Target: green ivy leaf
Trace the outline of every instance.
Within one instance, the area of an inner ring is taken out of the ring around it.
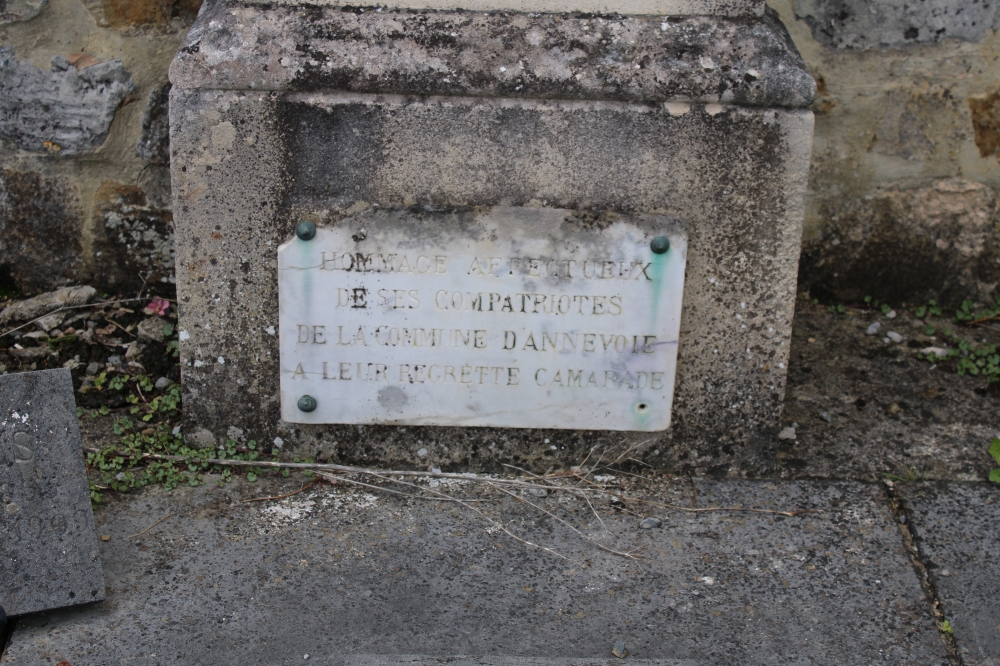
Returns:
[[[989,452],[994,458],[997,462],[998,465],[1000,465],[1000,438],[993,438],[989,448]]]
[[[996,468],[990,471],[989,477],[989,481],[1000,484],[1000,468]]]

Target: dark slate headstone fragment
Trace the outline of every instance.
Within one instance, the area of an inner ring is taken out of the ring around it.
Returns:
[[[81,445],[70,372],[67,368],[0,376],[0,605],[9,617],[104,599],[104,582]]]

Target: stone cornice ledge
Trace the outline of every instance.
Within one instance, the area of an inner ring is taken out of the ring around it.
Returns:
[[[502,11],[531,13],[536,12],[553,13],[576,12],[635,15],[680,16],[705,15],[734,17],[739,16],[762,16],[765,8],[764,0],[449,0],[387,0],[378,5],[384,8],[448,10],[458,9],[477,12]],[[338,0],[242,0],[243,4],[281,6],[341,6],[345,3]]]
[[[769,9],[760,17],[725,18],[704,16],[677,17],[448,11],[318,6],[256,6],[233,2],[220,2],[204,8],[171,66],[170,79],[176,88],[276,91],[341,91],[388,94],[658,102],[676,101],[795,108],[806,108],[815,98],[816,85],[776,15]]]

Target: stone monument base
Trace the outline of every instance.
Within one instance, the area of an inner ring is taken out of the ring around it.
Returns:
[[[509,460],[537,467],[578,463],[593,446],[626,446],[666,467],[734,474],[773,466],[786,371],[813,120],[807,107],[816,88],[774,16],[731,18],[594,17],[583,15],[292,8],[221,3],[203,12],[172,68],[171,137],[186,438],[203,447],[251,439],[304,456],[384,463],[485,467]],[[279,337],[298,334],[279,326],[277,247],[293,239],[301,220],[332,229],[377,210],[454,211],[495,207],[565,209],[585,217],[657,215],[678,221],[687,236],[687,252],[671,426],[656,434],[574,429],[572,421],[557,429],[294,423],[281,419],[279,376]]]

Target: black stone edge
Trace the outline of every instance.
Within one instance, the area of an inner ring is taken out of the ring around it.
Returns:
[[[0,659],[2,659],[4,655],[11,636],[12,635],[15,622],[12,619],[10,622],[2,606],[0,606]]]
[[[345,5],[336,7],[316,5],[284,5],[264,2],[246,3],[236,0],[204,0],[198,15],[172,62],[170,81],[177,90],[228,90],[263,93],[314,92],[346,92],[360,94],[382,94],[421,97],[457,97],[559,101],[616,101],[641,104],[674,102],[702,104],[721,104],[757,108],[772,108],[807,109],[815,100],[818,91],[815,82],[791,37],[775,10],[765,5],[763,16],[751,12],[738,16],[720,16],[688,15],[680,16],[611,14],[579,12],[521,12],[502,10],[481,12],[462,10],[382,8],[378,5]],[[262,12],[276,11],[303,12],[339,11],[359,14],[379,10],[384,14],[397,14],[431,16],[500,16],[557,17],[567,20],[585,20],[597,18],[609,20],[644,20],[649,21],[707,19],[721,23],[754,25],[770,32],[780,41],[786,53],[776,70],[783,70],[784,75],[798,73],[812,84],[793,91],[783,99],[770,93],[758,100],[721,101],[715,96],[675,94],[653,95],[637,95],[622,91],[617,94],[586,94],[563,87],[551,92],[527,84],[522,91],[503,91],[491,92],[460,86],[446,90],[420,90],[413,87],[386,89],[351,88],[347,77],[341,77],[341,84],[323,84],[313,87],[298,81],[275,85],[250,86],[214,85],[208,72],[213,68],[186,61],[196,58],[200,42],[208,34],[211,21],[231,8],[248,8]],[[175,67],[184,72],[203,70],[205,82],[191,85],[172,74]]]

